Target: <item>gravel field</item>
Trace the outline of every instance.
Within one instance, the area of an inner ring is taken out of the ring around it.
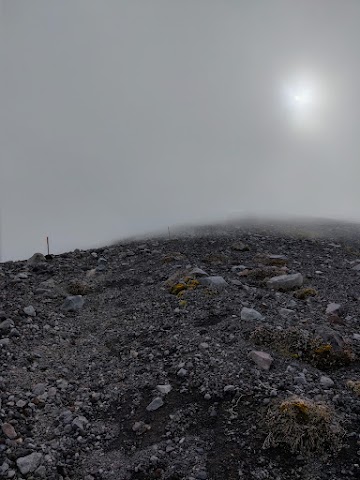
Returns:
[[[92,480],[138,480],[156,479],[179,480],[295,480],[330,480],[360,478],[360,227],[354,224],[313,221],[294,224],[257,221],[201,227],[171,232],[171,238],[142,238],[88,251],[80,250],[46,258],[38,253],[27,261],[1,263],[0,274],[0,479]]]

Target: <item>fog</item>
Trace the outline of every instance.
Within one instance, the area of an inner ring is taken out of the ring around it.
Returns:
[[[183,223],[216,221],[236,215],[300,215],[359,220],[360,74],[360,0],[1,0],[0,16],[0,120],[2,260],[27,258],[36,251],[46,252],[45,238],[49,234],[52,253],[110,243],[125,236],[160,230]]]

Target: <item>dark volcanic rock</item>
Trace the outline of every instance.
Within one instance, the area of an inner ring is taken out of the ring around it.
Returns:
[[[27,262],[1,263],[0,321],[0,476],[6,478],[65,480],[92,480],[199,479],[340,480],[360,478],[360,371],[359,367],[360,339],[358,272],[353,269],[359,247],[344,225],[302,227],[300,232],[293,226],[274,228],[269,225],[202,228],[187,234],[173,234],[171,240],[160,238],[134,241],[91,251],[75,251],[46,259],[39,253]],[[326,431],[327,421],[344,429],[343,447],[337,454],[319,450],[308,456],[290,453],[286,445],[271,446],[272,432],[266,419],[271,410],[284,420],[289,404],[298,427],[287,430],[294,438],[283,442],[294,447],[296,429],[309,424],[307,405],[314,405],[320,412],[321,431]]]

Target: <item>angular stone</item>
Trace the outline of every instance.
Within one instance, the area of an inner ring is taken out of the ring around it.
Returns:
[[[341,311],[341,305],[337,303],[330,303],[327,305],[326,312],[324,312],[328,315],[339,314]]]
[[[164,402],[162,398],[161,397],[157,397],[152,400],[152,401],[146,408],[147,411],[154,411],[160,408],[160,407],[164,405]]]
[[[254,351],[256,350],[249,352],[249,358],[250,358],[255,362],[258,367],[264,370],[268,371],[270,368],[273,361],[273,359],[270,354],[267,353],[262,351]]]
[[[77,295],[75,296],[68,296],[63,303],[61,309],[67,312],[76,311],[80,311],[84,304],[84,300],[82,296],[81,295]]]
[[[241,311],[241,320],[250,321],[255,320],[263,321],[265,318],[261,313],[256,310],[251,308],[243,307]]]
[[[28,473],[33,472],[38,468],[41,462],[43,456],[42,454],[37,452],[33,452],[33,453],[24,457],[21,457],[16,460],[17,465],[22,475],[23,474],[24,475]]]
[[[162,385],[157,385],[156,387],[158,391],[162,394],[166,395],[167,394],[172,390],[172,386],[169,384],[166,384]]]
[[[272,289],[279,290],[290,290],[302,286],[303,282],[303,277],[301,273],[296,273],[294,274],[289,274],[281,275],[273,277],[267,282],[267,286]]]

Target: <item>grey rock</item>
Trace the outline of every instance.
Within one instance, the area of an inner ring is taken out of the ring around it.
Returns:
[[[325,376],[321,376],[320,381],[320,385],[324,388],[332,388],[330,387],[334,386],[334,381],[329,377]]]
[[[279,311],[280,315],[285,317],[290,316],[296,313],[295,311],[290,309],[284,308],[280,308]]]
[[[279,290],[290,290],[302,286],[303,282],[303,277],[301,273],[294,273],[296,274],[282,275],[273,277],[267,282],[267,286],[272,289]]]
[[[138,421],[140,422],[135,422],[135,423],[132,428],[132,429],[137,435],[141,435],[145,433],[151,429],[150,425],[147,424],[142,421]]]
[[[337,303],[330,303],[327,305],[326,312],[324,312],[328,315],[336,314],[340,313],[341,309],[341,305]]]
[[[166,384],[162,385],[157,385],[156,387],[158,391],[162,394],[166,395],[167,394],[172,390],[172,386],[169,384]]]
[[[22,474],[26,474],[32,472],[34,472],[39,466],[42,460],[43,454],[36,452],[31,453],[31,454],[24,457],[21,457],[16,460],[17,465],[21,473]]]
[[[81,310],[84,304],[84,300],[82,296],[83,295],[78,295],[74,296],[68,296],[63,303],[61,309],[67,312],[71,312],[71,311],[75,312]]]
[[[2,345],[6,346],[10,344],[10,339],[8,338],[2,338],[4,339],[0,339],[0,345]]]
[[[228,284],[222,276],[210,276],[206,277],[202,277],[200,280],[200,283],[205,286],[216,289],[220,289],[224,288],[229,285]]]
[[[46,467],[43,465],[39,467],[35,470],[35,475],[40,478],[46,478],[47,474]]]
[[[193,276],[197,278],[200,277],[207,277],[208,275],[205,271],[200,268],[196,267],[192,269],[189,274],[191,276]]]
[[[223,390],[225,393],[230,392],[234,392],[235,390],[235,386],[230,384],[228,385],[226,385]]]
[[[206,480],[208,477],[207,472],[203,471],[198,471],[200,472],[196,473],[196,480]]]
[[[35,253],[29,260],[28,258],[28,263],[31,265],[36,265],[47,262],[46,261],[46,259],[44,255],[40,253]]]
[[[35,396],[43,395],[45,393],[46,385],[45,383],[40,383],[36,384],[32,391]]]
[[[11,319],[7,319],[0,323],[0,330],[2,333],[5,332],[10,332],[10,330],[14,327],[14,323]]]
[[[97,264],[96,271],[102,271],[106,270],[107,265],[107,261],[104,257],[100,257],[98,260]]]
[[[86,427],[87,424],[89,423],[85,416],[77,416],[72,422],[72,426],[81,431],[84,431]]]
[[[188,373],[186,369],[182,368],[180,368],[177,373],[177,376],[181,377],[185,377],[187,374]]]
[[[255,320],[259,320],[261,321],[265,319],[265,318],[261,313],[256,310],[251,308],[243,307],[241,311],[241,320],[250,321]]]
[[[297,302],[295,300],[291,299],[287,304],[287,308],[288,307],[291,309],[296,307],[297,306]]]
[[[236,272],[245,270],[247,267],[244,265],[234,265],[236,266],[232,266],[231,269],[232,272]]]
[[[360,341],[360,334],[353,334],[354,341],[355,340]]]
[[[66,410],[62,412],[59,417],[61,421],[65,424],[69,424],[72,422],[73,418],[73,414],[70,410]]]
[[[31,305],[26,307],[23,310],[26,315],[34,317],[36,316],[36,312],[34,307]]]
[[[147,411],[154,411],[160,408],[160,407],[164,405],[164,402],[162,398],[161,397],[157,397],[152,400],[152,401],[146,408]]]
[[[16,277],[17,279],[22,280],[26,279],[28,278],[28,274],[25,272],[20,272]]]
[[[10,467],[8,463],[4,461],[0,467],[0,475],[4,475],[9,469]]]
[[[264,370],[268,371],[270,368],[273,361],[273,359],[270,354],[267,353],[262,351],[256,351],[254,350],[249,353],[249,358],[250,358],[255,362],[257,366],[263,370]]]

